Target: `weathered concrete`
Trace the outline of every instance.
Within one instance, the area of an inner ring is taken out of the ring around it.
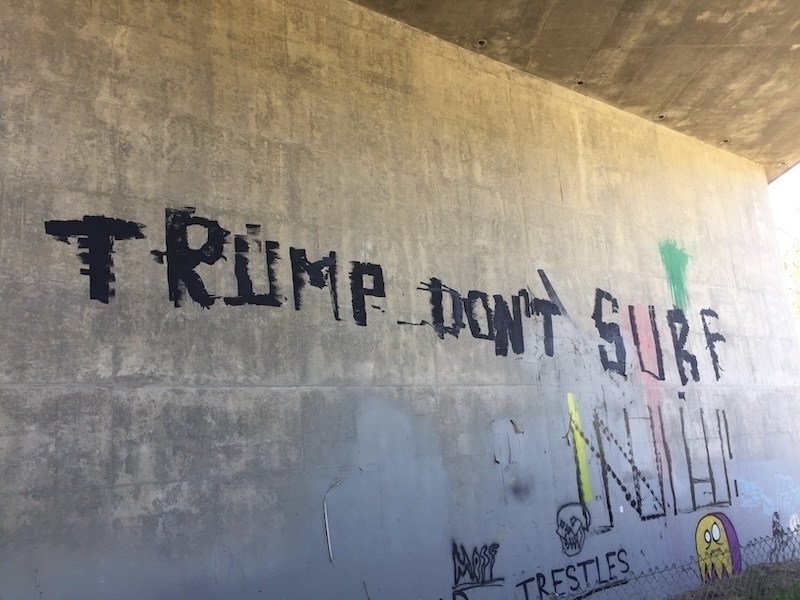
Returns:
[[[461,46],[562,85],[752,160],[764,166],[770,181],[800,162],[800,123],[795,83],[800,76],[800,4],[793,0],[605,0],[600,2],[583,0],[438,0],[430,3],[417,0],[355,0],[364,5]]]
[[[695,525],[707,513],[724,511],[743,540],[770,533],[773,510],[786,522],[800,507],[796,445],[797,351],[781,279],[760,166],[486,59],[348,3],[310,0],[219,2],[5,2],[0,25],[0,317],[4,326],[0,351],[0,596],[91,599],[262,598],[445,598],[464,585],[503,580],[464,592],[470,598],[523,598],[522,582],[541,573],[547,591],[577,589],[695,554]],[[300,248],[311,263],[335,251],[336,321],[330,269],[303,264]],[[464,553],[482,549],[484,569],[466,571]],[[660,343],[655,343],[647,309],[652,304]],[[629,305],[638,324],[635,344]]]

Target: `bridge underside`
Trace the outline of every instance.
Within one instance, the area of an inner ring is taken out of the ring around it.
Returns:
[[[800,78],[800,3],[789,0],[603,0],[510,0],[496,3],[489,0],[355,0],[361,4],[444,39],[483,54],[514,67],[565,86],[629,112],[730,151],[763,165],[770,181],[800,161],[800,103],[797,99],[796,83]]]

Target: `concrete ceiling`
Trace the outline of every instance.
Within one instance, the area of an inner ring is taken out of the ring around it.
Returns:
[[[355,0],[362,5],[464,47],[727,150],[763,165],[770,181],[800,161],[800,0]]]

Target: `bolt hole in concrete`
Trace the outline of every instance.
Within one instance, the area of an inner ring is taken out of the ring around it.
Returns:
[[[723,144],[727,144],[730,143],[731,140],[727,138],[725,139],[723,139],[722,142]]]
[[[584,85],[585,82],[582,80],[578,80],[577,83],[577,85]]]
[[[474,46],[477,48],[482,48],[486,47],[488,43],[486,39],[480,38],[482,39],[479,39],[474,42]]]
[[[658,115],[658,120],[662,120],[665,119],[665,115],[661,114],[663,115]]]

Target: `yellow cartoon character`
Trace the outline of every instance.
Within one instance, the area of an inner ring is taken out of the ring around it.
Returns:
[[[703,582],[708,582],[730,576],[741,572],[741,560],[738,537],[730,520],[723,513],[712,513],[703,517],[697,524],[695,535],[696,547],[698,558],[698,565]]]

